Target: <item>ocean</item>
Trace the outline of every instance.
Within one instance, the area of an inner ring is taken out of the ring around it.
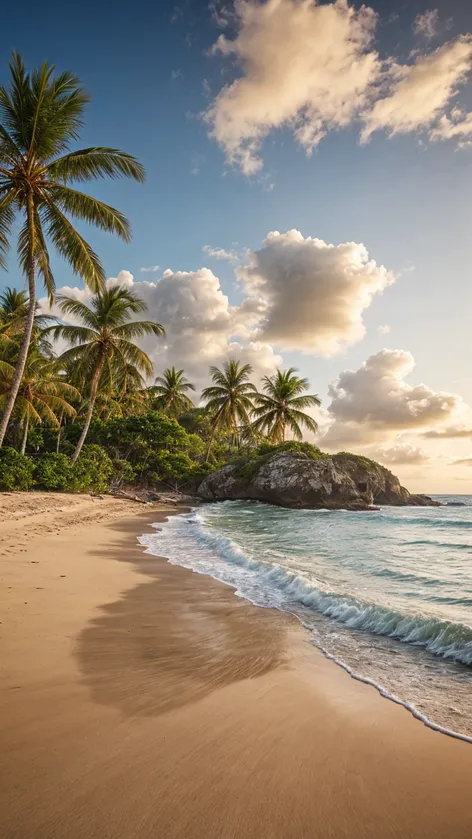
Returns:
[[[156,533],[140,537],[149,552],[233,586],[237,594],[260,606],[277,608],[295,614],[306,629],[313,644],[353,676],[374,685],[385,697],[400,703],[429,726],[472,740],[472,496],[436,496],[443,506],[431,508],[385,507],[379,511],[361,512],[286,509],[255,502],[225,502],[204,505],[159,525]]]

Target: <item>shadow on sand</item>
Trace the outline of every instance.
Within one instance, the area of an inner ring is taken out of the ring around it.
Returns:
[[[200,700],[214,690],[241,680],[261,676],[282,663],[285,658],[285,629],[278,613],[259,609],[236,597],[231,589],[217,582],[143,553],[136,540],[160,516],[155,511],[141,517],[109,524],[110,548],[96,551],[97,562],[106,559],[130,563],[150,579],[125,592],[119,600],[101,607],[102,615],[90,621],[79,636],[75,653],[85,683],[95,702],[114,706],[127,715],[155,716]]]

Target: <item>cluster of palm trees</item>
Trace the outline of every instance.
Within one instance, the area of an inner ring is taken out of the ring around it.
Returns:
[[[11,419],[18,413],[28,422],[32,417],[40,418],[61,397],[62,379],[53,385],[50,380],[58,368],[46,355],[47,363],[38,357],[39,343],[47,338],[37,334],[37,309],[36,278],[41,277],[51,302],[54,298],[55,282],[51,267],[48,244],[52,244],[57,252],[100,300],[106,296],[104,268],[97,254],[75,227],[73,221],[83,221],[129,241],[131,237],[129,222],[122,212],[69,185],[106,177],[128,177],[143,183],[146,174],[140,163],[131,155],[113,148],[97,146],[71,150],[72,144],[78,139],[83,122],[83,112],[89,98],[76,77],[70,71],[56,74],[54,67],[46,63],[29,74],[21,57],[14,53],[10,62],[10,81],[8,87],[0,86],[0,267],[5,268],[11,233],[16,217],[21,218],[17,243],[18,263],[27,281],[28,293],[21,298],[21,311],[8,310],[15,301],[5,299],[7,321],[2,323],[0,349],[2,364],[0,443],[1,448]],[[25,371],[34,368],[42,384],[41,406],[25,395],[27,389]],[[83,367],[81,372],[86,382],[91,372]],[[25,398],[30,401],[28,411],[23,411]],[[139,311],[140,303],[131,302],[130,306]],[[91,402],[96,395],[91,388]]]
[[[118,210],[71,186],[98,178],[128,177],[142,183],[146,173],[135,157],[116,149],[100,146],[71,150],[81,131],[84,107],[89,100],[78,79],[69,72],[58,73],[47,63],[29,74],[20,55],[12,54],[9,87],[0,86],[0,268],[5,268],[13,225],[19,217],[20,225],[17,241],[18,264],[27,281],[28,292],[7,288],[0,298],[0,449],[12,423],[24,453],[31,427],[43,422],[58,429],[58,448],[62,424],[80,414],[84,424],[71,461],[77,460],[93,418],[140,413],[152,407],[175,418],[195,406],[188,394],[196,389],[185,377],[183,370],[167,369],[150,388],[146,384],[153,372],[152,360],[135,342],[144,336],[164,336],[164,327],[152,321],[135,319],[147,309],[145,303],[130,289],[106,284],[104,270],[99,257],[75,227],[74,221],[85,222],[129,241],[132,236],[127,218]],[[307,394],[308,382],[297,376],[292,368],[264,378],[262,393],[250,382],[251,366],[231,359],[221,368],[211,367],[212,384],[201,393],[212,425],[207,457],[215,435],[223,430],[235,444],[265,436],[272,442],[283,442],[287,429],[296,440],[302,437],[302,427],[316,431],[316,422],[305,410],[319,404],[318,397]],[[90,304],[63,295],[56,296],[48,248],[50,244],[92,293]],[[51,303],[55,300],[65,324],[38,311],[36,281],[41,278]],[[54,341],[65,341],[68,346],[58,357],[53,353]]]
[[[20,450],[24,453],[30,427],[41,423],[61,429],[63,422],[79,414],[83,419],[82,430],[71,460],[75,462],[86,439],[93,416],[104,419],[156,410],[176,419],[196,407],[190,396],[196,389],[181,369],[168,368],[149,387],[145,383],[153,374],[151,359],[134,341],[146,335],[163,336],[164,330],[160,324],[147,320],[133,320],[135,316],[145,311],[146,306],[132,290],[118,286],[112,286],[94,295],[89,304],[64,295],[55,298],[63,317],[76,323],[49,323],[50,317],[36,313],[28,352],[12,415],[21,432]],[[318,397],[307,393],[308,381],[298,376],[293,368],[264,377],[260,392],[250,380],[253,367],[230,358],[221,368],[210,367],[212,385],[204,389],[201,395],[210,423],[207,458],[216,435],[224,436],[235,446],[265,439],[273,443],[284,442],[287,431],[294,439],[302,439],[302,428],[316,432],[316,422],[306,411],[321,404]],[[17,352],[28,310],[26,293],[8,289],[0,297],[0,404],[8,399],[15,370],[12,360]],[[54,356],[51,341],[64,340],[69,346],[58,356]]]
[[[309,386],[308,379],[297,376],[294,367],[284,371],[278,369],[273,376],[265,376],[262,381],[262,392],[258,391],[250,379],[253,369],[249,364],[242,365],[237,361],[231,359],[223,365],[223,369],[211,366],[210,371],[213,384],[202,391],[202,398],[212,418],[212,436],[209,443],[209,451],[215,432],[220,429],[230,433],[234,445],[238,445],[242,442],[254,442],[264,438],[274,444],[283,443],[288,429],[294,439],[299,440],[303,438],[302,427],[314,432],[318,429],[314,418],[306,413],[307,409],[319,406],[320,402],[318,396],[306,393]]]

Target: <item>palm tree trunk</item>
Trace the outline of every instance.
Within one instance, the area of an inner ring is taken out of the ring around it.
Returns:
[[[29,302],[28,313],[23,338],[14,373],[8,400],[0,424],[0,448],[2,447],[5,436],[20,386],[26,363],[33,329],[36,307],[35,270],[34,258],[35,248],[35,235],[33,219],[34,211],[33,199],[31,195],[28,197],[27,210],[28,234],[28,274]]]
[[[63,412],[61,412],[59,419],[59,425],[57,438],[56,445],[56,454],[59,454],[60,448],[62,429],[63,416]]]
[[[210,454],[211,449],[216,431],[216,425],[214,425],[211,434],[209,441],[205,458],[205,463],[208,462]]]
[[[71,463],[74,464],[79,456],[90,426],[98,390],[98,387],[102,371],[104,358],[102,357],[99,361],[91,384],[89,404],[84,426],[75,450],[71,459]]]
[[[26,417],[24,425],[24,429],[21,447],[21,455],[25,455],[27,441],[29,428],[29,417]]]

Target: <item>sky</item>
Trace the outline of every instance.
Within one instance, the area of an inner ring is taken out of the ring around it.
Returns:
[[[38,16],[36,3],[28,2],[2,10],[0,80],[7,82],[9,54],[16,49],[32,69],[45,59],[78,75],[91,96],[80,146],[111,145],[136,155],[147,169],[146,185],[125,181],[90,183],[89,192],[126,212],[134,229],[131,245],[88,228],[82,231],[102,258],[109,280],[132,286],[148,301],[150,315],[166,327],[167,338],[146,343],[158,375],[167,364],[182,367],[199,388],[208,383],[208,367],[233,357],[252,363],[255,381],[281,367],[296,366],[322,400],[317,443],[327,451],[352,450],[381,460],[413,491],[472,493],[472,368],[470,363],[472,178],[472,5],[460,0],[436,3],[373,1],[365,5],[304,0],[156,3],[81,3],[79,15],[73,5],[45,0]],[[77,297],[87,298],[81,279],[53,254],[52,263],[58,287]],[[0,273],[0,287],[24,284],[12,252],[8,273]]]

